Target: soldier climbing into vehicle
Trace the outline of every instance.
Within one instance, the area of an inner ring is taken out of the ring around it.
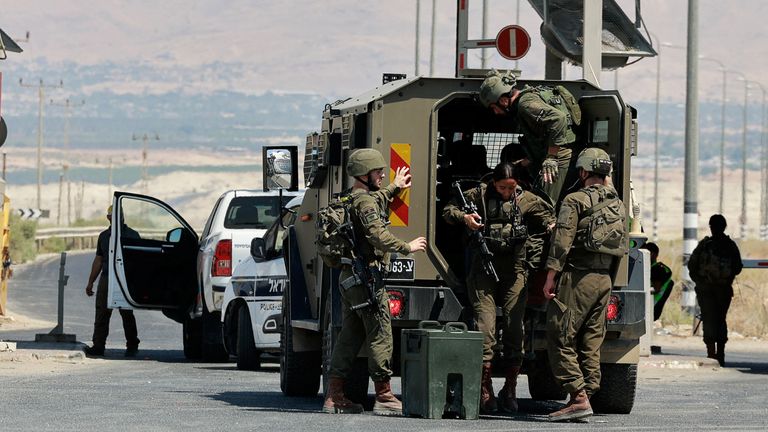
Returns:
[[[576,137],[574,130],[581,122],[581,110],[573,95],[564,86],[525,86],[521,89],[516,88],[516,77],[510,72],[503,75],[494,69],[488,75],[480,87],[479,98],[481,103],[492,110],[495,115],[512,115],[516,120],[518,129],[522,134],[521,143],[526,151],[532,173],[540,173],[539,184],[549,198],[553,206],[557,203],[567,176]]]

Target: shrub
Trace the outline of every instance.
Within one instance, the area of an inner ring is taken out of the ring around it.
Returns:
[[[34,259],[37,253],[36,249],[35,238],[37,227],[37,221],[23,220],[17,215],[11,214],[9,225],[10,225],[10,252],[11,260],[15,263],[23,263]]]

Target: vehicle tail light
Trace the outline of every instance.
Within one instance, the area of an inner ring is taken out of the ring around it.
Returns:
[[[606,310],[606,321],[617,321],[621,316],[623,305],[618,295],[610,295],[608,304]]]
[[[400,318],[404,315],[405,309],[405,298],[404,294],[400,291],[394,290],[388,290],[389,301],[388,299],[390,313],[393,318]]]
[[[217,243],[212,261],[211,276],[231,276],[232,266],[232,241],[228,239],[226,240],[222,240]]]

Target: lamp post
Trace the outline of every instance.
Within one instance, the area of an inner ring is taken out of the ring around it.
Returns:
[[[661,46],[656,35],[651,33],[651,34],[658,48],[657,56],[656,75],[656,90],[655,113],[654,155],[654,175],[653,198],[653,237],[654,241],[658,241],[658,198],[659,168],[660,161],[659,152],[659,128],[660,106],[660,94],[661,72]]]
[[[766,220],[767,216],[765,211],[766,197],[768,193],[766,185],[766,167],[768,167],[768,162],[766,162],[766,156],[768,156],[768,152],[765,146],[765,121],[766,99],[766,89],[761,83],[754,81],[748,81],[748,84],[758,86],[762,93],[761,118],[761,174],[760,178],[761,182],[760,209],[760,224],[759,235],[761,239],[765,240]]]
[[[722,89],[721,112],[721,136],[719,160],[719,200],[718,213],[723,214],[724,190],[725,155],[725,122],[727,91],[727,73],[728,71],[724,64],[718,60],[710,57],[700,56],[700,59],[714,62],[718,64],[722,73]]]
[[[742,112],[743,121],[742,138],[742,190],[740,219],[740,230],[739,239],[744,240],[746,236],[747,212],[747,207],[746,194],[747,190],[746,183],[747,155],[747,106],[748,98],[749,82],[744,74],[740,72],[733,71],[740,76],[739,80],[744,82],[744,100]]]

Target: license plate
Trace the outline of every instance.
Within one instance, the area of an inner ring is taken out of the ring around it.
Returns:
[[[399,258],[391,260],[388,270],[387,280],[413,281],[415,277],[415,263],[414,259],[408,258]]]

